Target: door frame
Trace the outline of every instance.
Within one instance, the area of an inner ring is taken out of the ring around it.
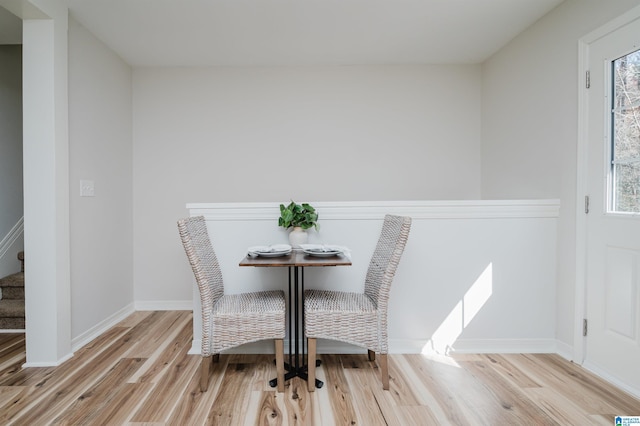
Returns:
[[[574,317],[573,362],[583,365],[585,358],[585,337],[583,337],[583,321],[586,312],[587,270],[587,215],[585,211],[585,197],[589,195],[587,182],[588,176],[588,118],[589,110],[587,82],[586,76],[589,69],[590,53],[590,45],[603,37],[640,18],[640,6],[638,6],[582,37],[578,41],[578,120],[576,200],[576,232],[575,241],[576,253]]]

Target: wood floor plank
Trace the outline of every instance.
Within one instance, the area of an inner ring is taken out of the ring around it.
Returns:
[[[123,358],[111,369],[93,386],[83,393],[60,415],[54,421],[54,423],[71,425],[84,424],[99,423],[95,417],[102,408],[110,403],[112,399],[116,396],[118,391],[132,374],[141,367],[144,360],[140,358]]]
[[[381,381],[379,375],[373,376],[369,374],[362,374],[363,379],[367,380],[375,396],[377,405],[378,405],[386,423],[391,426],[397,426],[431,424],[441,424],[429,405],[421,405],[415,395],[417,389],[411,389],[410,380],[404,376],[404,372],[397,363],[398,356],[389,358],[390,373],[391,377],[389,391],[383,391]],[[400,396],[404,393],[398,391],[399,383],[405,383],[404,387],[411,390],[412,399],[404,398]]]
[[[4,356],[0,360],[0,364],[2,367],[0,370],[0,382],[2,382],[4,378],[10,377],[16,373],[20,371],[26,360],[24,349],[24,346],[18,346],[9,351],[5,351]]]
[[[155,311],[135,311],[117,324],[120,327],[132,328],[138,325],[142,321],[152,314]]]
[[[351,389],[349,388],[339,356],[326,354],[322,356],[322,363],[321,368],[324,372],[326,379],[323,389],[329,393],[333,413],[336,424],[356,424],[357,418],[352,401]]]
[[[132,327],[124,327],[116,325],[85,345],[73,354],[73,364],[77,364],[85,362],[94,357],[119,338],[125,338],[125,335],[131,331]],[[127,339],[132,338],[129,335]],[[144,328],[143,324],[140,328]]]
[[[50,367],[44,367],[22,368],[21,365],[19,371],[15,371],[0,380],[0,386],[42,386],[47,383],[47,378],[52,376],[57,371],[56,368]]]
[[[420,355],[401,355],[394,358],[397,366],[401,369],[403,375],[410,383],[410,387],[418,398],[420,405],[429,407],[439,424],[446,424],[467,425],[469,422],[464,415],[454,394],[449,391],[447,387],[440,386],[438,379],[425,368],[425,365],[433,361]]]
[[[614,420],[616,416],[594,415],[589,415],[589,422],[588,424],[596,426],[596,425],[605,426],[610,426],[616,422]]]
[[[255,357],[254,365],[253,384],[253,390],[256,391],[269,392],[277,389],[273,388],[269,385],[269,380],[276,378],[275,354],[264,354]]]
[[[351,389],[358,389],[357,395],[354,399],[357,412],[362,424],[374,424],[379,423],[394,426],[401,426],[409,424],[404,414],[408,407],[418,407],[420,403],[410,389],[410,383],[404,376],[401,370],[390,356],[389,362],[390,378],[390,391],[383,391],[379,369],[375,362],[370,362],[365,354],[359,355],[340,355],[343,365],[347,364],[350,367],[345,367],[345,373]],[[429,408],[425,407],[423,419],[431,420],[433,425],[437,423]],[[366,410],[370,413],[376,413],[380,420],[368,420],[362,413],[362,409]],[[361,409],[362,401],[367,399],[360,397],[364,390],[366,396],[371,398]]]
[[[24,333],[11,333],[7,334],[0,334],[1,338],[0,339],[0,364],[2,363],[2,359],[6,351],[12,351],[16,347],[22,347],[25,343],[25,337]]]
[[[508,356],[504,356],[497,354],[484,354],[479,356],[473,361],[488,361],[493,369],[499,374],[508,379],[516,386],[520,388],[529,388],[540,387],[540,384],[520,370],[514,367],[508,360]],[[465,360],[460,360],[459,357],[454,355],[453,358],[459,362]]]
[[[21,386],[22,391],[1,406],[0,407],[0,424],[9,424],[14,417],[24,414],[29,406],[42,395],[43,391],[39,388],[35,386]]]
[[[284,413],[282,407],[277,402],[278,396],[276,390],[270,391],[252,391],[249,397],[249,402],[247,410],[247,415],[244,420],[244,426],[250,426],[254,425],[259,426],[282,426],[285,421]]]
[[[368,425],[415,426],[433,425],[572,424],[611,425],[614,415],[639,415],[640,401],[586,370],[555,355],[541,354],[469,354],[449,356],[411,354],[389,355],[390,390],[383,391],[377,362],[369,362],[366,354],[318,355],[323,364],[315,372],[326,385],[309,394],[306,381],[296,377],[286,382],[284,393],[278,393],[267,384],[275,374],[272,354],[223,354],[210,370],[208,392],[200,393],[198,369],[201,357],[191,354],[192,313],[165,311],[135,313],[76,352],[70,360],[55,368],[22,368],[15,359],[24,357],[24,338],[0,337],[0,424],[31,425],[69,424],[148,425],[197,425],[212,424],[237,425]],[[139,358],[134,354],[147,354],[149,359]]]
[[[407,406],[396,412],[396,420],[400,425],[405,426],[441,425],[448,424],[446,423],[441,423],[433,416],[433,412],[427,406]]]
[[[11,400],[12,401],[21,393],[27,388],[23,386],[0,386],[0,406],[7,404],[11,404]]]
[[[0,333],[0,348],[3,348],[9,344],[13,341],[20,338],[24,339],[25,335],[25,334],[21,332],[22,333]]]
[[[219,391],[207,418],[207,424],[214,425],[238,425],[243,424],[247,410],[248,403],[251,390],[252,377],[251,364],[236,363],[232,364],[230,363],[227,367]]]
[[[175,324],[173,328],[168,332],[164,343],[159,345],[155,351],[150,354],[150,358],[146,359],[145,364],[134,374],[127,380],[131,383],[136,382],[154,382],[168,367],[175,358],[181,354],[181,352],[187,344],[191,345],[192,329],[191,321],[187,318],[183,321]]]
[[[129,329],[117,326],[110,329],[76,352],[72,359],[55,368],[42,367],[21,369],[20,371],[0,381],[0,386],[34,386],[44,389],[49,381],[55,381],[68,375],[70,370],[74,369],[93,358],[103,349],[119,337],[125,334]]]
[[[195,374],[174,410],[167,424],[174,425],[184,425],[197,424],[202,419],[206,419],[218,393],[226,370],[228,365],[229,355],[221,355],[219,361],[214,363],[210,370],[209,385],[207,392],[200,392],[200,374]],[[201,358],[196,355],[197,359]]]
[[[101,409],[96,411],[95,418],[100,419],[101,423],[107,425],[121,425],[126,424],[142,403],[153,390],[154,384],[150,383],[123,383],[110,402]]]
[[[135,346],[128,355],[130,357],[150,359],[154,353],[167,343],[167,335],[177,330],[181,330],[186,323],[190,321],[190,313],[183,311],[167,311],[154,325],[148,332],[143,340],[139,340]]]
[[[390,412],[383,412],[374,389],[378,387],[376,383],[373,387],[368,379],[371,375],[371,371],[361,368],[350,368],[343,370],[350,389],[358,389],[357,396],[352,399],[352,401],[358,420],[357,424],[374,426],[378,425],[382,426],[390,423],[386,419],[387,415],[392,418],[396,416]]]
[[[322,368],[316,368],[316,377],[324,383],[324,387],[319,390],[317,389],[309,395],[310,413],[311,418],[309,423],[317,425],[334,425],[338,424],[334,418],[331,399],[331,392],[321,390],[326,388],[327,379]],[[323,362],[323,354],[317,357]]]
[[[86,364],[71,375],[55,384],[46,392],[44,392],[40,400],[34,402],[26,414],[18,418],[21,423],[29,424],[39,418],[54,418],[72,402],[79,394],[78,389],[82,390],[91,386],[103,372],[107,371],[118,362],[121,357],[127,352],[127,346],[131,341],[122,337],[106,348],[95,357],[90,364]]]
[[[411,384],[396,362],[390,359],[389,364],[390,384],[390,388],[389,390],[394,399],[396,404],[402,406],[415,406],[420,405],[419,399],[416,395],[415,391]],[[376,368],[375,373],[379,387],[382,388],[382,383],[380,373],[378,368]]]
[[[312,405],[314,400],[310,396],[308,391],[307,382],[298,377],[293,377],[285,387],[284,398],[284,402],[287,415],[287,424],[292,425],[301,425],[309,423],[314,411],[314,407]]]
[[[611,386],[605,381],[588,372],[583,368],[578,366],[573,363],[568,363],[559,356],[554,354],[532,354],[531,357],[539,360],[547,366],[562,375],[570,376],[582,388],[596,395],[611,406],[616,406],[621,407],[623,413],[612,413],[613,415],[632,416],[638,415],[640,408],[636,399],[627,393],[618,389],[612,390]]]
[[[547,415],[545,411],[536,406],[534,402],[527,398],[520,389],[504,378],[494,370],[491,362],[485,361],[480,361],[468,362],[464,361],[459,364],[472,374],[486,389],[485,397],[492,398],[499,402],[499,407],[491,412],[487,418],[492,424],[514,424],[518,422],[522,422],[526,424],[534,424],[538,423],[547,424],[554,424],[553,419]]]
[[[25,354],[23,349],[24,345],[17,344],[3,351],[0,355],[0,365],[4,366],[0,371],[0,375],[4,374],[6,368],[13,369],[13,365],[19,362],[25,362],[26,360]]]
[[[121,328],[115,326],[112,332],[107,332],[103,338],[99,338],[87,345],[78,352],[78,356],[64,363],[60,367],[50,370],[51,374],[47,376],[33,388],[32,392],[27,397],[0,411],[0,424],[4,421],[20,419],[20,422],[27,422],[31,419],[56,417],[57,411],[62,409],[78,395],[71,390],[90,386],[97,379],[96,374],[108,369],[116,363],[120,357],[124,356],[129,349],[144,337],[144,332],[153,327],[154,320],[163,317],[163,312],[154,312],[143,321],[123,334]],[[44,386],[45,383],[51,383],[51,386]],[[72,382],[75,386],[66,386]]]
[[[536,387],[534,388],[522,388],[523,393],[529,397],[533,403],[543,411],[558,424],[582,424],[589,425],[593,424],[593,419],[591,419],[589,414],[583,412],[577,405],[573,404],[570,400],[551,388],[543,387]]]
[[[589,389],[579,387],[572,376],[564,374],[556,369],[549,366],[539,358],[534,357],[528,354],[524,354],[520,357],[516,357],[510,358],[510,362],[540,383],[544,386],[552,387],[564,394],[576,393],[573,400],[586,414],[611,413],[615,412],[614,407],[608,402],[603,400],[599,395],[595,394]]]
[[[168,369],[154,388],[153,394],[145,400],[144,404],[140,407],[132,419],[133,422],[158,422],[167,421],[178,401],[185,391],[190,381],[196,373],[200,364],[200,357],[196,357],[188,354],[188,347],[190,347],[190,342],[183,347],[182,354]]]
[[[140,353],[145,350],[145,347],[150,344],[148,340],[149,336],[154,336],[158,333],[162,333],[167,331],[166,325],[172,322],[181,311],[176,312],[170,311],[153,311],[134,326],[129,328],[127,333],[123,338],[126,344],[127,350],[131,352],[126,356],[133,357],[137,357],[136,352]]]
[[[365,369],[378,368],[376,362],[369,361],[366,354],[340,354],[340,360],[344,369],[346,370],[353,369]]]

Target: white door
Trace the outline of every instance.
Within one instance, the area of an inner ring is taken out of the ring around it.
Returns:
[[[603,37],[589,45],[590,87],[588,91],[588,174],[589,212],[587,216],[587,273],[586,316],[589,322],[586,340],[585,365],[612,379],[633,389],[640,389],[640,20],[636,20]]]

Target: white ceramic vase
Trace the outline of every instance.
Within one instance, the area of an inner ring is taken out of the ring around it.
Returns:
[[[294,248],[300,248],[300,244],[306,244],[308,241],[308,236],[307,231],[299,227],[294,227],[292,231],[289,234],[289,239],[290,245]]]

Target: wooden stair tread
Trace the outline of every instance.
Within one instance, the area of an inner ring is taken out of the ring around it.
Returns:
[[[0,287],[24,287],[24,272],[17,272],[19,273],[12,274],[0,279]]]
[[[24,300],[2,299],[0,302],[0,318],[21,318],[25,316],[25,304]]]

